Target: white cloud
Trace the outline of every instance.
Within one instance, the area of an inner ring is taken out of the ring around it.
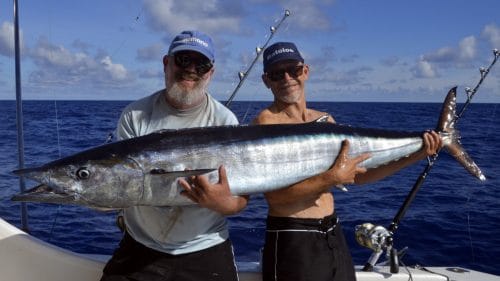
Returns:
[[[453,61],[456,60],[457,54],[456,50],[450,47],[443,47],[434,52],[427,54],[423,55],[420,60],[421,61],[433,62],[438,63],[448,63]]]
[[[433,52],[423,55],[420,61],[424,61],[436,64],[447,65],[461,63],[473,60],[476,56],[477,44],[477,39],[473,36],[469,36],[464,38],[459,42],[457,47],[443,47]]]
[[[209,33],[216,33],[222,30],[226,31],[235,32],[239,31],[239,25],[240,19],[238,15],[241,11],[240,4],[236,1],[197,0],[187,1],[163,0],[145,0],[145,6],[146,10],[150,15],[151,25],[156,30],[163,31],[167,31],[172,34],[176,34],[183,30],[190,29],[199,29]]]
[[[5,56],[10,57],[14,55],[14,47],[15,49],[14,42],[14,27],[12,23],[8,22],[3,22],[1,26],[0,27],[0,55],[4,55]],[[22,47],[22,41],[23,43],[22,36],[22,32],[20,32],[19,37],[20,35],[21,49]]]
[[[74,53],[62,46],[57,46],[49,42],[44,38],[40,38],[33,49],[28,52],[29,56],[33,61],[36,68],[29,76],[31,82],[37,85],[81,85],[85,84],[86,88],[97,84],[114,84],[119,85],[124,82],[129,82],[133,80],[130,76],[126,68],[121,64],[113,63],[111,57],[104,55],[100,55],[93,57],[81,52]]]
[[[36,47],[30,51],[30,56],[35,60],[35,64],[39,65],[43,67],[54,67],[60,69],[77,69],[75,70],[81,69],[85,64],[86,68],[91,67],[95,62],[84,53],[78,53],[74,54],[62,46],[57,46],[50,43],[45,38],[41,38],[37,43]]]
[[[427,61],[423,55],[418,61],[416,65],[412,70],[412,71],[415,76],[415,77],[422,78],[432,78],[437,77],[437,72],[431,62]]]
[[[474,36],[469,36],[465,38],[460,41],[459,46],[459,58],[462,60],[470,60],[475,58],[476,52],[476,40]]]
[[[490,24],[485,26],[481,34],[482,37],[487,39],[491,44],[493,49],[494,48],[500,49],[500,28],[495,25],[497,24]]]
[[[459,67],[463,67],[476,58],[477,52],[477,40],[475,36],[468,36],[460,40],[457,47],[443,47],[427,54],[421,55],[411,70],[415,77],[420,78],[433,78],[439,76],[438,69],[442,68]]]
[[[331,28],[330,20],[325,12],[330,11],[322,6],[319,6],[317,1],[311,1],[295,0],[293,1],[284,1],[284,5],[293,13],[293,25],[295,25],[302,30],[306,30],[310,31],[311,29],[318,30],[327,30]],[[329,5],[333,3],[331,3],[324,3]]]
[[[111,77],[113,80],[117,80],[118,81],[127,79],[127,72],[126,68],[122,65],[120,64],[116,64],[112,62],[110,57],[108,56],[107,56],[101,60],[101,64],[102,64],[104,68]]]

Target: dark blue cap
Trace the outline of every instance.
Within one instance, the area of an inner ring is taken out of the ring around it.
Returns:
[[[304,60],[294,43],[288,42],[277,42],[270,46],[265,49],[263,55],[263,60],[264,72],[268,72],[267,71],[271,65],[277,62],[287,60],[293,60],[297,61],[304,62]]]
[[[214,62],[215,58],[215,53],[212,41],[210,37],[206,34],[202,32],[198,31],[193,31],[190,30],[182,32],[173,39],[169,48],[168,54],[172,55],[177,52],[186,50],[195,51],[200,53],[207,57],[210,61]]]

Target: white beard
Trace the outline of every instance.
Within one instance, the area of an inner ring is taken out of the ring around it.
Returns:
[[[174,82],[172,86],[168,89],[166,94],[171,101],[176,104],[186,106],[197,105],[200,100],[204,98],[205,93],[207,84],[208,84],[208,80],[200,80],[195,87],[191,90],[187,90],[180,87],[178,83]]]

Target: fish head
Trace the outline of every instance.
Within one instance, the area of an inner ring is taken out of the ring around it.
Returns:
[[[16,170],[14,174],[36,181],[39,185],[13,197],[13,201],[20,201],[82,205],[101,208],[121,208],[141,199],[144,183],[144,174],[139,164],[131,158],[112,155],[108,157],[90,158],[77,155],[50,162],[39,167]]]

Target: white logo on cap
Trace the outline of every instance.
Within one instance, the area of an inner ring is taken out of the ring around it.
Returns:
[[[180,40],[179,40],[174,43],[189,43],[194,42],[199,44],[205,47],[208,47],[208,43],[198,38],[191,37],[193,38],[187,38]]]
[[[282,49],[278,49],[273,52],[274,53],[269,54],[266,58],[266,60],[270,60],[273,57],[279,54],[284,53],[295,53],[295,51],[293,49],[289,48],[280,48]]]

